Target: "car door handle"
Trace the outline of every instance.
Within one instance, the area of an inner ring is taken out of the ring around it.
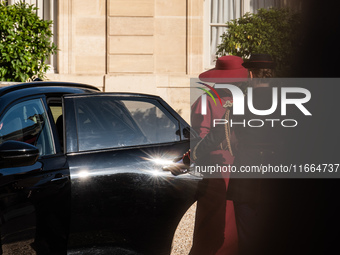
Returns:
[[[68,179],[68,176],[66,176],[62,174],[57,174],[56,173],[55,178],[52,179],[51,182],[60,181],[61,180]]]

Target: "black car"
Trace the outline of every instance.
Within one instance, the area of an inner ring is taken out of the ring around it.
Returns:
[[[96,87],[80,84],[48,82],[34,82],[0,88],[0,224],[2,249],[4,254],[107,254],[169,254],[175,229],[185,212],[195,202],[199,178],[189,174],[174,176],[169,172],[163,171],[162,167],[181,157],[189,148],[189,125],[167,104],[159,97],[150,95],[127,93],[101,93]]]

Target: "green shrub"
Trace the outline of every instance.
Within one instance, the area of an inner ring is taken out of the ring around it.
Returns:
[[[52,21],[47,21],[40,18],[36,15],[36,9],[33,5],[29,5],[22,2],[6,6],[6,2],[0,2],[0,80],[5,81],[10,81],[23,82],[28,80],[35,76],[43,79],[48,68],[46,61],[49,57],[49,56],[56,53],[57,47],[50,40],[52,35],[51,28]]]
[[[234,55],[239,56],[245,59],[249,58],[251,53],[266,53],[271,55],[277,64],[277,68],[276,72],[278,76],[285,76],[289,75],[292,61],[294,61],[294,56],[301,40],[299,38],[300,14],[284,8],[280,9],[276,9],[259,9],[257,14],[246,13],[244,16],[238,19],[227,22],[227,32],[222,35],[222,41],[220,45],[218,45],[216,55],[219,57],[225,55]]]

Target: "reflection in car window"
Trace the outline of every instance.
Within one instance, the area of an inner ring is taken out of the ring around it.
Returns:
[[[43,106],[41,100],[35,99],[19,103],[9,109],[1,119],[0,122],[0,144],[6,141],[11,140],[19,141],[24,142],[31,144],[35,146],[39,149],[41,155],[49,155],[55,153],[50,130],[48,123],[47,116]]]
[[[141,101],[129,101],[125,100],[121,102],[123,102],[130,112],[133,118],[147,137],[151,143],[160,143],[172,141],[178,141],[179,137],[178,133],[179,127],[177,120],[172,117],[171,115],[167,116],[165,114],[160,108],[153,104],[149,102]]]
[[[77,121],[77,125],[79,149],[81,151],[121,147],[171,142],[181,140],[178,134],[179,126],[178,121],[169,114],[164,114],[166,112],[156,100],[150,100],[147,102],[139,100],[118,100],[117,98],[102,96],[93,98],[87,97],[77,98],[75,102]]]

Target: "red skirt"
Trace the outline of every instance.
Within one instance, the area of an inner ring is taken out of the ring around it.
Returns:
[[[236,225],[233,202],[226,199],[226,190],[228,186],[229,178],[221,179],[206,179],[202,182],[203,188],[202,186],[203,193],[198,200],[197,204],[194,234],[193,245],[189,255],[237,255],[238,251],[238,242]]]

